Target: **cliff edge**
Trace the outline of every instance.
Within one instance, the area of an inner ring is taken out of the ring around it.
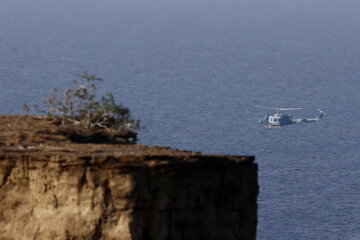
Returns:
[[[125,131],[116,135],[98,131],[92,132],[78,128],[63,128],[56,119],[46,119],[35,116],[0,115],[0,240],[50,239],[67,240],[155,240],[170,239],[187,240],[192,239],[227,240],[252,240],[256,239],[258,185],[257,174],[257,166],[252,156],[209,155],[188,151],[174,150],[168,147],[139,145],[130,143],[129,139],[136,138],[134,133]]]

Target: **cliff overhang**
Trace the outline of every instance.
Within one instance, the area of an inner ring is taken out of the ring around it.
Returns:
[[[7,239],[125,239],[250,239],[255,239],[257,220],[257,205],[256,201],[258,193],[257,166],[252,156],[210,155],[190,151],[176,150],[162,146],[148,146],[129,143],[129,133],[101,140],[88,132],[90,137],[85,141],[72,138],[70,132],[81,133],[82,130],[61,126],[56,119],[48,119],[37,116],[0,115],[0,239]]]

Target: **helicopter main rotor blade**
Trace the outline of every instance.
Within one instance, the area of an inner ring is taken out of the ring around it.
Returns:
[[[257,105],[255,107],[269,109],[275,109],[275,110],[278,108],[270,107],[269,107]]]
[[[273,109],[279,111],[287,111],[296,110],[300,110],[304,108],[281,108],[271,107],[261,106],[257,105],[256,107],[269,109]]]
[[[276,108],[277,110],[284,111],[298,110],[302,110],[304,108]]]

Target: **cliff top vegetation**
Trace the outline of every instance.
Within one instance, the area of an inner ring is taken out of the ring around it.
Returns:
[[[56,116],[61,118],[63,124],[71,124],[83,126],[83,127],[93,129],[99,129],[120,130],[125,128],[136,131],[141,129],[140,120],[132,118],[129,109],[121,104],[117,104],[112,93],[107,93],[99,98],[96,94],[97,87],[95,83],[98,82],[103,81],[103,79],[91,74],[85,72],[75,76],[79,79],[72,82],[77,86],[70,88],[66,88],[60,95],[58,89],[53,88],[48,98],[44,101],[45,109],[36,104],[24,104],[24,112],[28,114],[32,107],[39,113],[48,116]]]
[[[115,133],[119,131],[128,130],[135,132],[141,129],[140,120],[133,118],[128,108],[121,104],[116,103],[112,93],[106,93],[104,96],[98,97],[96,92],[97,88],[96,83],[104,80],[95,75],[85,72],[75,76],[79,79],[73,81],[76,87],[67,88],[61,93],[55,87],[51,92],[49,96],[44,102],[43,107],[36,104],[24,104],[23,112],[28,113],[33,109],[37,112],[47,117],[53,117],[59,119],[62,125],[67,126],[80,126],[84,128],[97,130],[100,129]]]

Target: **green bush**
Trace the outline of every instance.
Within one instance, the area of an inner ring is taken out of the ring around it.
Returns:
[[[82,84],[77,80],[72,81],[77,85],[73,88],[66,88],[60,96],[57,89],[53,89],[48,98],[43,102],[48,109],[44,110],[39,105],[33,104],[24,104],[24,112],[28,113],[32,107],[38,112],[50,116],[56,116],[60,117],[63,124],[71,124],[80,125],[87,128],[96,129],[101,129],[120,130],[124,128],[137,131],[135,130],[141,130],[140,121],[132,117],[128,108],[127,108],[121,104],[116,104],[114,97],[111,93],[107,93],[99,99],[96,97],[96,81],[103,81],[103,79],[85,72],[84,73],[76,76],[82,81]]]

